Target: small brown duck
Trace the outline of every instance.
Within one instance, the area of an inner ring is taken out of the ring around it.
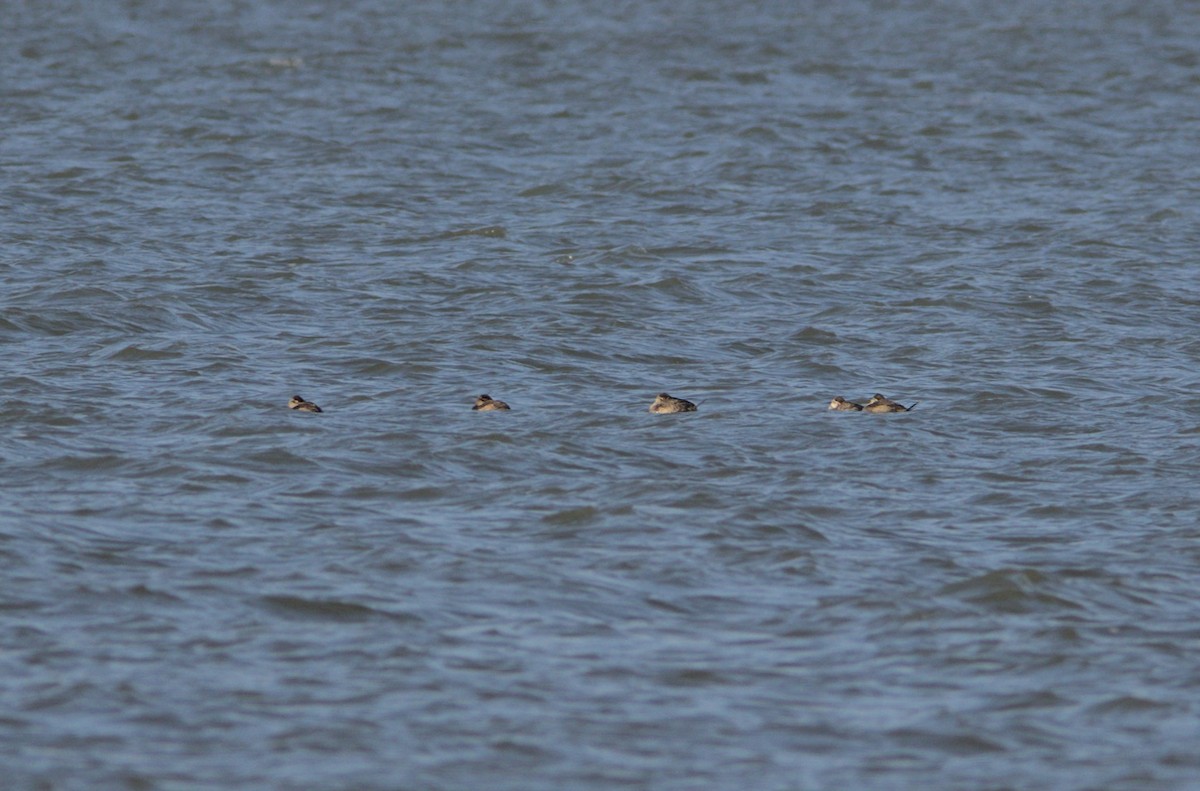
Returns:
[[[477,397],[472,409],[479,411],[489,411],[510,410],[510,406],[505,402],[493,399],[490,395],[482,394]]]
[[[887,413],[904,412],[912,410],[917,404],[917,401],[907,407],[884,396],[876,392],[863,408],[863,410],[872,413]]]
[[[850,402],[840,395],[831,400],[828,408],[831,410],[852,411],[861,411],[865,408],[861,404]]]
[[[321,408],[314,403],[309,401],[298,395],[294,395],[288,403],[288,407],[293,410],[303,411],[317,413],[324,412]]]
[[[697,411],[697,405],[687,400],[673,397],[664,392],[657,395],[654,401],[649,407],[649,411],[653,413],[664,414],[669,413],[692,412]]]

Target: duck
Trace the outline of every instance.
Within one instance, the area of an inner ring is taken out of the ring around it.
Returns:
[[[511,410],[510,406],[505,402],[493,399],[490,395],[482,394],[477,397],[472,409],[479,411],[488,411]]]
[[[293,410],[303,411],[317,413],[324,412],[321,408],[314,403],[309,401],[298,395],[294,395],[288,403],[288,407]]]
[[[690,401],[683,399],[673,397],[664,392],[657,395],[654,401],[649,407],[649,411],[653,413],[664,414],[669,413],[692,412],[697,411],[697,405]]]
[[[875,393],[862,409],[871,413],[890,413],[911,411],[917,404],[916,402],[909,406],[905,406],[882,395],[883,394]]]
[[[852,411],[861,411],[865,408],[861,404],[850,402],[840,395],[831,400],[828,408],[831,410]]]

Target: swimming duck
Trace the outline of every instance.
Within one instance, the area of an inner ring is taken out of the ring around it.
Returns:
[[[487,411],[510,410],[510,406],[505,402],[493,399],[490,395],[483,394],[478,396],[472,409],[480,411]]]
[[[862,411],[864,407],[860,404],[847,401],[843,396],[836,396],[830,403],[828,408],[831,410],[854,411]]]
[[[294,395],[289,401],[288,406],[290,409],[295,410],[319,413],[324,411],[319,406],[312,402],[306,400],[298,395]]]
[[[865,411],[873,413],[885,413],[904,412],[909,411],[916,406],[916,402],[907,407],[876,392],[863,408]]]
[[[664,392],[657,395],[654,401],[649,408],[649,412],[662,414],[669,413],[692,412],[697,411],[697,405],[687,400],[673,397]]]

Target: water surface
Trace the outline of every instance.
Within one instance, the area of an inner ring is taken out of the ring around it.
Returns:
[[[0,398],[0,764],[12,789],[1189,788],[1200,774],[1195,586],[1200,528],[1193,476],[1200,458],[1197,219],[1200,14],[1188,3],[695,3],[317,3],[113,2],[8,8],[0,37]],[[863,400],[877,390],[918,408],[901,416],[828,413],[831,396]],[[701,403],[696,414],[651,416],[648,403],[662,390]],[[510,413],[471,412],[481,391],[513,404]],[[323,405],[320,416],[286,410],[294,392]]]

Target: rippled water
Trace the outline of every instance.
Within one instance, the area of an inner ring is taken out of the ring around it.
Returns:
[[[0,397],[0,766],[10,789],[1195,788],[1200,782],[1200,637],[1194,591],[1200,559],[1198,318],[1200,13],[1192,3],[581,3],[210,2],[9,3],[0,32]],[[902,416],[828,412],[829,398],[879,392],[918,407]],[[647,405],[660,390],[701,403],[697,414],[651,416]],[[481,391],[513,404],[508,414],[471,411]],[[294,392],[323,405],[320,416],[285,409]]]

